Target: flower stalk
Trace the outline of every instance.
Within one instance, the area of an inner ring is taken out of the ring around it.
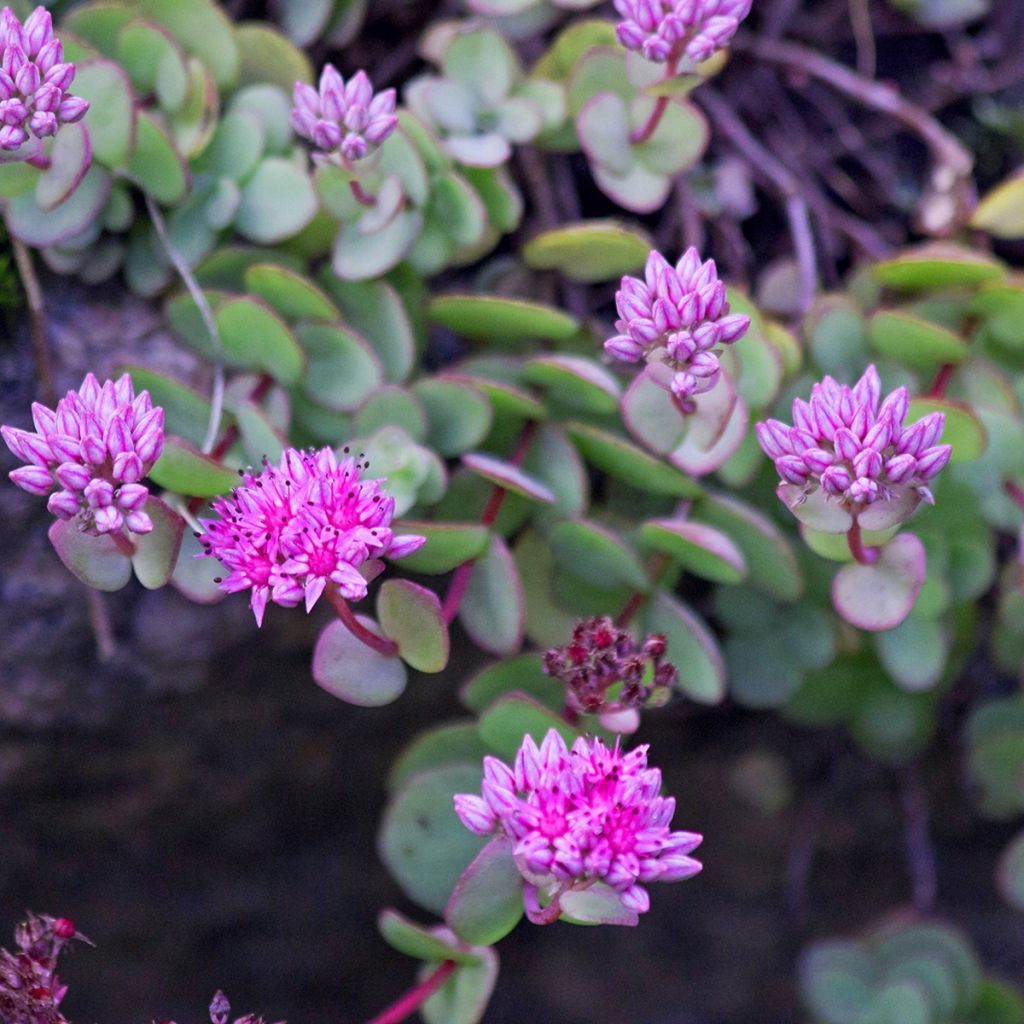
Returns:
[[[335,586],[327,587],[326,594],[327,598],[334,608],[340,621],[353,636],[365,645],[385,657],[393,657],[397,655],[398,645],[392,640],[377,635],[361,623],[356,617],[348,603]]]
[[[406,1019],[423,1005],[433,994],[437,992],[454,973],[457,964],[451,960],[446,960],[440,964],[434,972],[380,1014],[372,1019],[368,1024],[398,1024]]]

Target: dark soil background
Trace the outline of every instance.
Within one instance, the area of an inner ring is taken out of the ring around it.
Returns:
[[[120,645],[113,663],[97,663],[85,590],[67,575],[48,545],[44,504],[0,483],[0,942],[26,909],[71,916],[98,948],[77,947],[61,973],[71,988],[64,1010],[78,1024],[146,1024],[152,1019],[201,1024],[212,992],[223,987],[239,1012],[250,1008],[298,1024],[354,1024],[373,1015],[411,984],[416,965],[390,950],[376,934],[376,913],[390,904],[426,921],[402,896],[374,855],[388,764],[422,725],[460,714],[455,690],[475,664],[466,655],[442,677],[416,678],[398,704],[377,711],[349,708],[319,690],[308,675],[309,652],[322,618],[271,608],[265,628],[257,632],[241,595],[212,608],[193,607],[169,589],[150,594],[135,586],[104,598]],[[783,1024],[803,1020],[796,991],[799,952],[813,939],[856,932],[908,907],[912,888],[899,780],[893,771],[867,762],[840,734],[801,732],[769,714],[679,706],[647,716],[643,731],[679,805],[678,824],[705,833],[703,874],[684,885],[653,887],[653,907],[637,929],[521,926],[499,946],[503,970],[486,1020],[492,1024]],[[923,33],[880,2],[869,4],[879,32],[878,66],[978,150],[980,183],[990,183],[1020,159],[1004,134],[984,134],[974,117],[979,99],[999,88],[1012,104],[1021,102],[1024,4],[997,0],[991,17],[967,33]],[[894,245],[907,238],[915,186],[926,170],[922,149],[875,115],[856,122],[876,154],[876,179],[851,156],[819,145],[844,108],[779,100],[779,88],[806,83],[730,69],[715,86],[799,174],[817,175],[819,159],[858,182],[864,203],[854,211]],[[993,865],[1013,830],[979,820],[970,809],[957,749],[942,739],[919,768],[928,795],[938,874],[937,912],[968,931],[992,973],[1024,986],[1024,922],[995,895]],[[78,385],[87,368],[106,375],[129,358],[204,384],[202,369],[166,335],[153,309],[115,288],[84,290],[50,280],[46,293],[60,389]],[[378,85],[396,84],[416,69],[415,38],[425,21],[459,6],[389,2],[374,3],[366,34],[338,61],[345,71],[365,64]],[[847,0],[755,0],[754,28],[817,45],[829,39],[831,57],[853,61]],[[706,234],[730,278],[749,281],[751,267],[791,248],[778,206],[766,200],[743,229],[725,211]],[[0,422],[24,424],[35,385],[29,342],[21,327],[0,340]],[[575,180],[585,216],[610,212],[577,161],[562,160],[557,207],[565,214],[565,182]],[[675,250],[693,207],[675,202],[653,228]],[[260,16],[265,5],[243,0],[226,5],[238,16]],[[832,276],[846,267],[851,255],[841,244],[832,258]],[[805,139],[793,130],[792,114],[807,117]],[[570,287],[562,298],[577,305],[588,296]],[[14,465],[4,449],[0,473]]]

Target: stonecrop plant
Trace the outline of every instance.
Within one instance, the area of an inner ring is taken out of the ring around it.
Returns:
[[[759,30],[750,0],[465,0],[466,16],[433,22],[412,58],[359,69],[346,56],[368,6],[347,1],[272,4],[281,24],[232,20],[213,0],[83,0],[50,12],[6,6],[0,16],[0,203],[29,303],[38,400],[3,428],[11,483],[46,506],[53,554],[92,592],[169,586],[202,607],[245,592],[257,627],[272,630],[297,606],[318,619],[309,675],[325,692],[362,709],[398,701],[407,685],[452,685],[451,644],[460,644],[460,718],[426,724],[392,768],[378,851],[398,888],[430,921],[382,910],[382,940],[421,963],[417,983],[374,1022],[393,1024],[418,1011],[431,1024],[484,1021],[499,965],[495,945],[518,926],[642,925],[654,882],[694,881],[657,894],[668,905],[699,885],[701,833],[673,829],[677,817],[698,830],[684,774],[667,797],[643,735],[650,721],[726,702],[849,739],[867,759],[909,770],[951,719],[981,814],[1021,819],[1024,747],[1024,285],[991,240],[1024,237],[1024,190],[1013,176],[971,207],[962,147],[934,118],[870,77]],[[820,80],[920,135],[937,163],[921,191],[923,241],[899,245],[874,236],[832,193],[859,210],[847,172],[803,199],[797,175],[724,100],[716,78],[754,76],[756,60]],[[927,886],[915,887],[917,919],[886,922],[855,940],[812,945],[799,964],[801,994],[814,1020],[833,1024],[1022,1024],[1024,1000],[1009,984],[983,975],[968,941],[935,920]],[[123,365],[97,366],[60,399],[44,308],[62,276],[155,302],[180,345],[182,378],[153,363],[144,343]],[[0,958],[0,1023],[65,1024],[56,960],[80,934],[68,919],[31,916]],[[780,197],[788,252],[748,286],[739,220],[756,180]],[[1010,905],[1024,910],[1024,834],[1000,859],[996,883]],[[972,658],[995,681],[947,703]],[[219,991],[208,1009],[211,1024],[228,1024],[232,1007]],[[856,244],[835,255],[843,229]]]

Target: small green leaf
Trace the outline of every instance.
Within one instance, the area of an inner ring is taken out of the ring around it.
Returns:
[[[1024,910],[1024,833],[1019,833],[1003,853],[998,864],[997,876],[1000,892],[1009,904],[1019,910]]]
[[[287,91],[291,90],[297,80],[309,83],[314,80],[313,67],[305,53],[268,25],[258,22],[242,22],[235,27],[235,36],[241,58],[238,85],[272,83]]]
[[[938,683],[946,666],[950,643],[949,631],[941,621],[910,616],[897,627],[877,634],[875,644],[880,660],[896,683],[909,692],[919,692],[929,690]]]
[[[240,206],[235,221],[236,228],[244,236],[257,243],[271,245],[287,240],[297,234],[311,222],[318,208],[318,201],[311,179],[304,169],[284,158],[267,157],[242,187]],[[280,201],[282,196],[287,196],[287,202]]]
[[[738,583],[747,576],[747,564],[741,551],[727,534],[705,524],[688,520],[661,519],[648,522],[641,527],[641,535],[646,543],[656,550],[667,553],[684,568],[705,579],[724,584]]]
[[[959,336],[947,329],[915,315],[899,311],[879,311],[870,320],[870,336],[872,344],[878,352],[913,366],[933,367],[945,363],[961,364],[967,357],[967,346]]]
[[[571,746],[579,734],[578,730],[564,721],[559,714],[544,706],[525,694],[513,692],[500,697],[481,713],[479,727],[481,738],[499,757],[511,763],[522,745],[525,736],[530,735],[539,745],[542,741],[552,727],[559,732],[567,745]]]
[[[394,909],[386,909],[378,915],[378,928],[383,938],[392,948],[411,957],[437,963],[448,959],[463,965],[472,966],[481,963],[481,957],[464,949],[459,943],[446,941],[436,934],[437,929],[432,930],[413,922]]]
[[[163,452],[149,475],[159,486],[176,493],[206,498],[226,494],[237,482],[237,473],[200,452],[197,448],[181,438],[170,436],[165,438]]]
[[[409,533],[426,536],[426,543],[415,552],[402,558],[402,567],[412,572],[432,575],[446,573],[481,554],[488,545],[489,534],[486,527],[468,523],[436,522],[406,519],[393,523],[393,529],[399,533]]]
[[[556,712],[562,709],[565,700],[564,685],[544,672],[540,656],[534,652],[515,656],[493,663],[469,679],[460,690],[460,700],[470,710],[479,714],[495,700],[513,691],[525,693]]]
[[[128,365],[120,371],[129,373],[136,391],[149,390],[154,405],[163,407],[165,415],[165,429],[168,434],[177,435],[197,446],[201,445],[205,438],[211,409],[209,400],[190,387],[170,377],[144,367]]]
[[[400,658],[385,656],[355,637],[341,621],[333,620],[320,634],[313,653],[312,674],[316,683],[333,696],[360,707],[377,707],[387,705],[397,699],[405,689],[407,678],[406,670]],[[378,636],[382,633],[376,623],[367,616],[357,616],[359,623]]]
[[[90,166],[92,155],[90,139],[87,128],[82,123],[72,123],[62,127],[53,141],[49,154],[49,165],[38,178],[35,191],[36,202],[43,211],[52,210],[68,199],[84,178]]]
[[[481,1024],[498,975],[498,958],[496,952],[489,947],[480,946],[473,949],[480,955],[482,962],[477,966],[458,966],[453,975],[423,1005],[420,1012],[427,1024]],[[423,965],[418,976],[420,984],[436,969],[431,965]],[[454,934],[447,929],[439,929],[437,933],[454,938]]]
[[[614,413],[618,408],[622,393],[617,380],[603,367],[591,360],[578,356],[553,354],[533,358],[525,364],[522,375],[524,380],[548,388],[552,397],[565,406],[597,414]]]
[[[185,524],[184,519],[164,502],[155,496],[150,496],[146,502],[144,510],[153,522],[154,529],[149,533],[135,538],[136,552],[131,559],[135,574],[142,585],[148,589],[158,589],[169,583],[179,557]]]
[[[951,463],[971,462],[983,456],[987,446],[987,435],[983,424],[970,408],[962,403],[947,399],[935,399],[920,397],[911,400],[906,420],[907,425],[916,422],[929,413],[937,411],[944,413],[945,421],[941,442],[952,444]]]
[[[239,73],[240,57],[232,24],[220,8],[210,0],[139,0],[139,5],[145,14],[168,29],[187,51],[198,57],[212,71],[218,85],[224,87],[235,83]]]
[[[136,144],[127,161],[126,169],[127,176],[157,201],[165,205],[173,205],[184,199],[190,184],[190,175],[187,165],[167,133],[150,115],[140,111],[138,118]]]
[[[517,466],[490,454],[481,452],[472,452],[464,455],[462,461],[466,468],[502,488],[542,504],[553,504],[556,496],[548,487]]]
[[[971,227],[985,231],[1000,239],[1015,239],[1024,237],[1024,177],[1018,172],[1002,182],[984,195],[979,202],[970,220]]]
[[[479,764],[489,751],[480,738],[475,719],[455,721],[429,727],[418,734],[400,753],[393,763],[388,776],[388,789],[393,790],[402,784],[412,775],[436,767],[452,765]]]
[[[311,319],[336,320],[340,318],[338,310],[321,290],[299,274],[274,264],[256,264],[245,270],[244,281],[246,290],[261,297],[279,314],[287,320]]]
[[[492,426],[493,416],[491,404],[474,384],[426,378],[413,385],[413,393],[423,403],[428,419],[428,443],[443,456],[459,455],[480,443],[486,436]]]
[[[594,283],[613,280],[642,268],[653,245],[646,233],[613,220],[595,220],[581,222],[543,232],[526,243],[521,254],[526,265],[538,269],[557,269],[571,279],[586,283]]]
[[[215,308],[215,318],[226,359],[234,365],[263,370],[283,384],[292,385],[299,381],[305,368],[305,357],[295,336],[286,325],[262,300],[246,297],[228,299]]]
[[[571,890],[563,894],[560,901],[563,912],[561,919],[575,924],[588,925],[609,924],[623,926],[637,926],[639,919],[638,913],[623,906],[621,895],[609,886],[599,882],[580,890]]]
[[[679,689],[692,699],[703,704],[718,704],[724,697],[726,684],[724,662],[718,645],[708,628],[688,607],[667,594],[661,593],[647,605],[643,613],[644,631],[663,633],[667,639],[667,657],[679,670]]]
[[[236,181],[244,180],[257,166],[264,152],[265,134],[263,124],[254,113],[243,110],[233,110],[221,118],[209,143],[195,160],[193,165],[196,171],[230,178]]]
[[[377,597],[376,609],[381,628],[385,636],[397,643],[399,656],[414,669],[427,673],[441,672],[449,660],[449,633],[437,595],[432,591],[406,580],[387,580],[382,584]]]
[[[553,307],[530,301],[493,296],[452,294],[439,296],[429,304],[428,314],[432,320],[468,337],[493,341],[541,340],[562,341],[574,336],[580,327],[577,319]]]
[[[556,561],[563,569],[599,586],[625,585],[644,592],[651,586],[646,572],[634,552],[612,531],[595,523],[582,520],[562,520],[550,530],[549,541]]]
[[[130,581],[132,566],[130,558],[119,549],[110,534],[95,536],[83,532],[75,521],[56,520],[49,529],[48,536],[56,552],[67,569],[82,582],[95,589],[110,592],[122,589]]]
[[[926,571],[924,547],[916,536],[904,532],[880,549],[877,561],[871,565],[852,563],[843,566],[835,576],[832,587],[833,603],[838,613],[849,623],[862,629],[879,632],[892,629],[904,621],[914,606],[925,579]]]
[[[32,191],[16,195],[7,202],[7,225],[12,235],[29,245],[40,248],[59,244],[80,235],[96,222],[106,204],[111,188],[111,175],[94,163],[70,197],[54,209],[47,211],[40,208]]]
[[[492,945],[512,931],[523,915],[523,879],[512,856],[516,841],[499,836],[487,844],[460,876],[445,909],[444,918],[451,928],[463,941],[476,945]]]
[[[342,326],[326,323],[301,323],[294,330],[309,361],[305,377],[305,390],[312,399],[324,407],[339,412],[349,412],[359,407],[381,382],[382,372],[380,364],[372,350],[362,338]]]
[[[873,268],[874,275],[884,286],[907,291],[941,291],[964,287],[973,287],[983,283],[1005,277],[1006,271],[1002,264],[972,250],[944,242],[930,243],[904,251],[892,259],[875,264]]]
[[[466,591],[460,606],[459,619],[476,644],[484,650],[499,656],[515,653],[522,644],[525,611],[522,586],[515,563],[507,546],[500,536],[492,536],[487,550],[474,564]]]

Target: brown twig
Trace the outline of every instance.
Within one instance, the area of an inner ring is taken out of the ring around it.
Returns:
[[[35,272],[32,256],[26,245],[8,230],[13,250],[16,267],[24,289],[29,311],[32,342],[39,387],[39,396],[44,405],[53,405],[56,400],[56,394],[51,360],[48,347],[44,304],[41,286]]]

